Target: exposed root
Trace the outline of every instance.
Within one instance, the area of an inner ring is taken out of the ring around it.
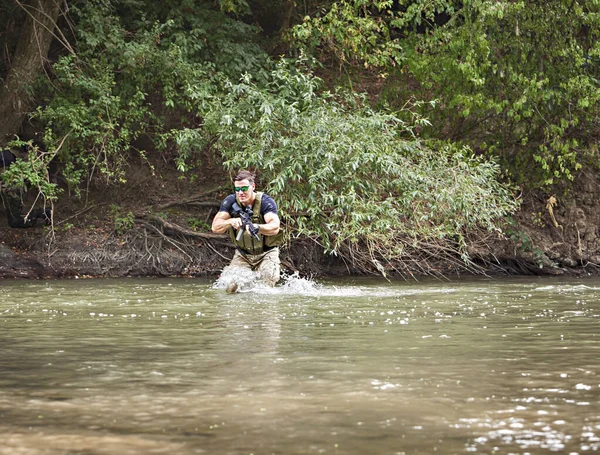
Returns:
[[[173,275],[188,275],[199,276],[215,274],[231,260],[216,249],[215,245],[231,247],[227,241],[227,236],[194,231],[154,215],[139,215],[134,221],[136,226],[122,237],[112,235],[104,239],[100,247],[96,242],[93,246],[86,243],[84,248],[72,248],[64,260],[67,264],[65,273],[69,275],[112,276],[141,275],[168,276]],[[61,260],[53,258],[53,264]],[[199,240],[203,246],[199,248]]]
[[[220,234],[208,233],[194,231],[176,224],[169,222],[162,218],[155,215],[138,215],[135,221],[147,225],[146,220],[154,225],[159,226],[164,234],[171,236],[177,236],[189,238],[215,240],[225,240],[228,236]]]
[[[431,276],[441,279],[447,279],[447,274],[485,275],[485,268],[461,255],[459,249],[449,241],[428,242],[416,241],[411,239],[399,242],[397,249],[398,255],[391,258],[389,252],[383,247],[373,242],[366,245],[353,243],[346,245],[341,249],[340,253],[354,273],[377,274],[387,277],[387,271],[392,275],[398,275],[405,279],[414,279],[418,276]]]

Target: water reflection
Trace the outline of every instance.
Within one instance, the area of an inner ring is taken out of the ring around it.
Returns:
[[[407,283],[358,280],[317,283],[295,277],[278,289],[249,288],[232,296],[205,280],[95,280],[91,281],[1,282],[0,293],[0,454],[112,454],[195,453],[228,454],[272,453],[281,454],[339,453],[347,454],[518,453],[594,453],[600,449],[598,335],[600,281],[521,280]]]

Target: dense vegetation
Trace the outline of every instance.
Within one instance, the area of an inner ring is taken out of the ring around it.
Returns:
[[[21,99],[30,108],[26,123],[39,133],[36,145],[29,145],[29,158],[2,177],[7,185],[33,184],[44,198],[56,199],[61,189],[48,181],[47,168],[52,160],[60,160],[69,189],[76,192],[92,179],[125,185],[124,175],[131,156],[173,155],[183,177],[206,150],[229,171],[244,167],[258,170],[263,187],[279,201],[289,237],[310,237],[329,251],[384,269],[395,266],[394,259],[423,251],[468,259],[467,240],[473,232],[500,232],[505,218],[516,210],[516,188],[568,187],[583,165],[597,166],[600,85],[600,0],[577,1],[415,0],[359,0],[290,2],[277,1],[74,0],[64,2],[49,52],[50,62]],[[53,0],[0,0],[0,39],[7,52],[0,63],[0,76],[6,82],[13,80],[19,54],[37,51],[26,47],[26,25],[35,14],[56,4]],[[32,132],[24,129],[3,132],[0,145],[17,136],[27,142]]]
[[[364,66],[377,70],[388,82],[382,92],[381,103],[403,103],[412,96],[422,100],[440,99],[439,108],[426,111],[433,127],[425,132],[429,136],[464,143],[489,157],[499,157],[506,172],[520,184],[547,185],[565,183],[572,179],[583,164],[596,163],[599,132],[600,20],[600,1],[475,1],[418,0],[414,1],[340,1],[322,16],[306,18],[292,33],[306,48],[332,55],[342,67]]]

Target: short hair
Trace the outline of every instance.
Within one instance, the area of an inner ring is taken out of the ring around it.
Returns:
[[[238,181],[247,180],[252,184],[256,183],[255,182],[255,175],[251,171],[245,170],[240,170],[236,176],[234,180],[234,181]]]

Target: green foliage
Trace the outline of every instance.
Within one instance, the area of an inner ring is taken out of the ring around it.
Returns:
[[[307,19],[294,30],[295,43],[307,50],[327,52],[348,63],[350,54],[357,64],[376,67],[379,71],[392,73],[389,84],[399,88],[392,93],[400,99],[388,101],[401,105],[407,98],[440,99],[440,108],[426,113],[435,127],[423,131],[431,137],[458,140],[481,152],[498,157],[503,167],[518,182],[528,186],[549,185],[572,180],[582,165],[590,161],[598,165],[597,145],[600,134],[600,26],[600,3],[595,0],[551,0],[547,2],[479,0],[464,1],[444,0],[422,0],[391,2],[356,0],[345,0],[334,4],[324,15]],[[338,27],[345,21],[362,24],[346,36]],[[402,84],[407,74],[418,83]]]
[[[37,192],[36,199],[40,199],[51,202],[56,201],[62,190],[54,183],[50,182],[48,171],[50,161],[55,157],[30,143],[19,141],[14,141],[9,144],[14,147],[25,148],[29,151],[27,160],[23,160],[19,159],[6,170],[0,174],[2,181],[7,187],[25,191],[29,188],[34,188]]]
[[[290,41],[296,41],[304,44],[305,49],[312,53],[319,49],[332,54],[342,64],[349,64],[353,65],[362,64],[366,67],[379,67],[396,64],[401,60],[402,48],[398,39],[391,37],[389,24],[384,21],[376,20],[369,9],[374,9],[379,12],[391,7],[393,3],[391,0],[357,1],[344,1],[334,2],[329,10],[321,17],[313,18],[306,16],[303,23],[293,28],[290,33]]]
[[[58,231],[67,232],[74,228],[75,227],[73,223],[65,223],[56,228]]]
[[[37,116],[46,124],[45,144],[49,150],[59,150],[60,159],[65,165],[65,178],[75,190],[83,178],[97,175],[109,182],[123,182],[125,168],[137,141],[141,136],[149,137],[154,145],[151,151],[138,150],[144,159],[149,152],[167,153],[169,146],[179,150],[178,167],[184,173],[192,155],[205,144],[186,141],[186,129],[198,124],[218,94],[227,75],[237,78],[243,72],[251,72],[261,78],[269,58],[249,37],[256,34],[256,29],[226,16],[218,10],[213,10],[211,2],[167,1],[162,2],[131,0],[115,3],[97,0],[73,4],[71,13],[77,23],[78,41],[77,53],[61,57],[53,68],[55,79],[47,89],[48,104],[39,108]]]
[[[521,229],[513,219],[509,219],[507,228],[505,231],[507,236],[516,246],[521,253],[530,254],[540,268],[544,267],[545,254],[541,249],[535,246],[533,241],[529,235]]]
[[[114,230],[117,235],[122,235],[130,231],[134,226],[134,214],[130,211],[126,213],[123,213],[121,207],[115,204],[111,204],[110,208],[110,212],[114,219]]]
[[[587,59],[596,60],[599,54],[597,21],[600,5],[587,1],[575,1],[571,6],[561,1],[552,1],[541,4],[534,2],[500,2],[481,1],[467,3],[456,15],[457,26],[439,28],[421,43],[421,48],[409,57],[414,63],[411,69],[417,78],[433,87],[452,109],[437,116],[440,121],[456,126],[454,135],[498,156],[520,183],[549,185],[574,178],[576,172],[589,157],[588,152],[598,134],[600,87],[598,80],[600,69],[598,65],[586,64]]]
[[[187,219],[188,226],[193,230],[196,231],[211,231],[211,226],[204,220],[200,220],[192,217]]]
[[[250,12],[250,8],[248,4],[245,0],[218,0],[222,11],[230,13],[239,14],[246,14]]]
[[[278,200],[283,218],[294,235],[305,235],[321,242],[327,252],[337,253],[344,245],[366,243],[391,258],[405,239],[455,239],[464,247],[463,234],[468,229],[497,230],[496,220],[513,211],[516,206],[508,190],[498,183],[498,165],[475,157],[468,148],[439,143],[423,144],[414,137],[414,128],[427,122],[407,111],[397,115],[372,110],[361,96],[345,94],[319,93],[319,80],[309,73],[299,71],[283,60],[275,70],[267,87],[262,89],[247,76],[239,84],[231,85],[221,107],[206,118],[206,128],[212,133],[229,169],[252,168],[259,170],[267,191]],[[402,118],[414,119],[410,123]]]

